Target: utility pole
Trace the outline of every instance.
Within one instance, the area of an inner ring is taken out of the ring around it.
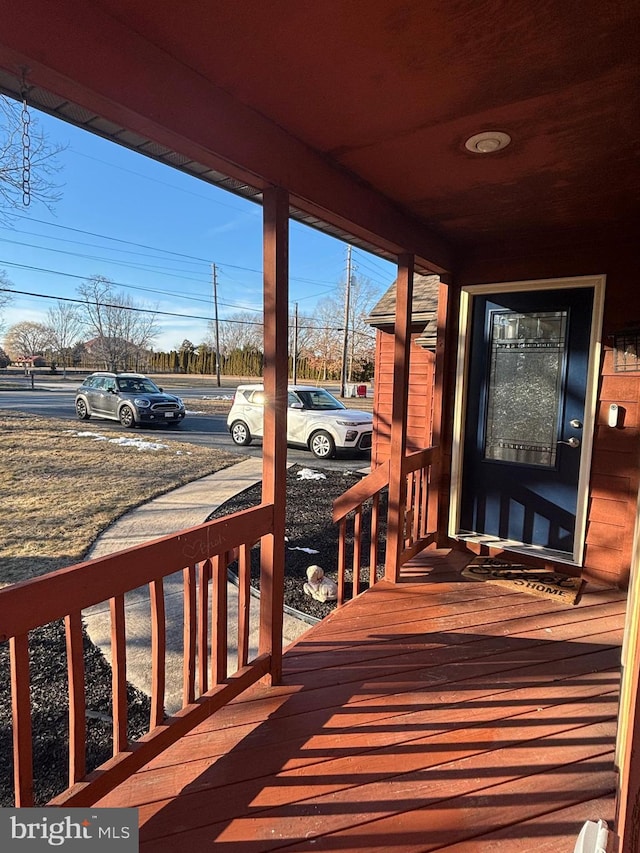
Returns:
[[[351,279],[352,275],[351,268],[351,255],[352,247],[348,244],[347,251],[347,275],[345,293],[344,328],[343,337],[342,363],[341,378],[341,395],[344,399],[346,395],[347,371],[348,341],[348,331],[350,307]]]
[[[218,310],[217,291],[217,273],[216,264],[211,264],[212,274],[213,293],[214,305],[214,323],[215,345],[216,369],[217,387],[221,387],[220,370],[219,330]]]
[[[293,370],[292,374],[293,380],[293,384],[297,385],[298,350],[298,302],[295,303],[294,318],[293,354]]]

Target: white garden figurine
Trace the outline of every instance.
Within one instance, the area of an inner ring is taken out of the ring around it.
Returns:
[[[337,586],[335,582],[324,575],[323,569],[320,566],[315,565],[307,567],[307,583],[305,583],[303,589],[306,594],[321,602],[337,599]]]

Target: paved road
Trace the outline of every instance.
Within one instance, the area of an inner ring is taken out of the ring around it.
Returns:
[[[226,414],[191,414],[189,406],[187,416],[177,429],[165,429],[154,427],[143,427],[136,430],[156,437],[161,433],[163,441],[176,440],[203,446],[231,451],[244,455],[258,457],[263,454],[260,442],[244,448],[237,447],[232,441],[226,427]],[[76,382],[63,390],[58,382],[51,390],[28,390],[20,391],[0,390],[0,409],[11,409],[72,422],[78,424],[74,409]],[[370,461],[370,455],[351,453],[329,460],[318,460],[308,451],[289,447],[288,462],[331,470],[350,470],[367,466]],[[184,387],[174,391],[181,396],[190,400],[217,396],[230,397],[233,392],[229,389],[208,389]],[[93,419],[88,423],[104,432],[122,433],[124,428],[114,421]],[[89,428],[84,421],[83,429]]]

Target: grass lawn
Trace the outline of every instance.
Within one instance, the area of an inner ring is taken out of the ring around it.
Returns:
[[[76,424],[0,409],[0,492],[3,502],[0,530],[0,585],[20,581],[81,561],[99,534],[126,511],[172,489],[226,467],[242,458],[234,454],[165,439],[162,431],[124,431],[121,435],[101,430],[99,423]]]

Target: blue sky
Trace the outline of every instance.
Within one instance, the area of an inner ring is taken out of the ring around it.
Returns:
[[[51,143],[67,146],[59,158],[62,168],[58,178],[63,198],[51,213],[39,203],[17,210],[12,227],[0,226],[0,270],[4,269],[15,289],[51,296],[77,297],[77,286],[92,274],[110,278],[137,302],[184,317],[157,317],[161,332],[155,343],[155,349],[172,349],[187,338],[198,345],[207,334],[207,319],[213,317],[212,264],[217,266],[219,318],[241,310],[253,309],[259,321],[262,308],[262,224],[260,207],[47,115],[31,111]],[[318,299],[341,292],[346,272],[346,244],[292,221],[290,233],[290,303],[298,302],[300,315],[311,313]],[[394,266],[361,250],[353,250],[354,270],[384,291],[395,278]],[[26,320],[43,322],[54,301],[37,296],[16,296],[5,317],[7,325]]]

